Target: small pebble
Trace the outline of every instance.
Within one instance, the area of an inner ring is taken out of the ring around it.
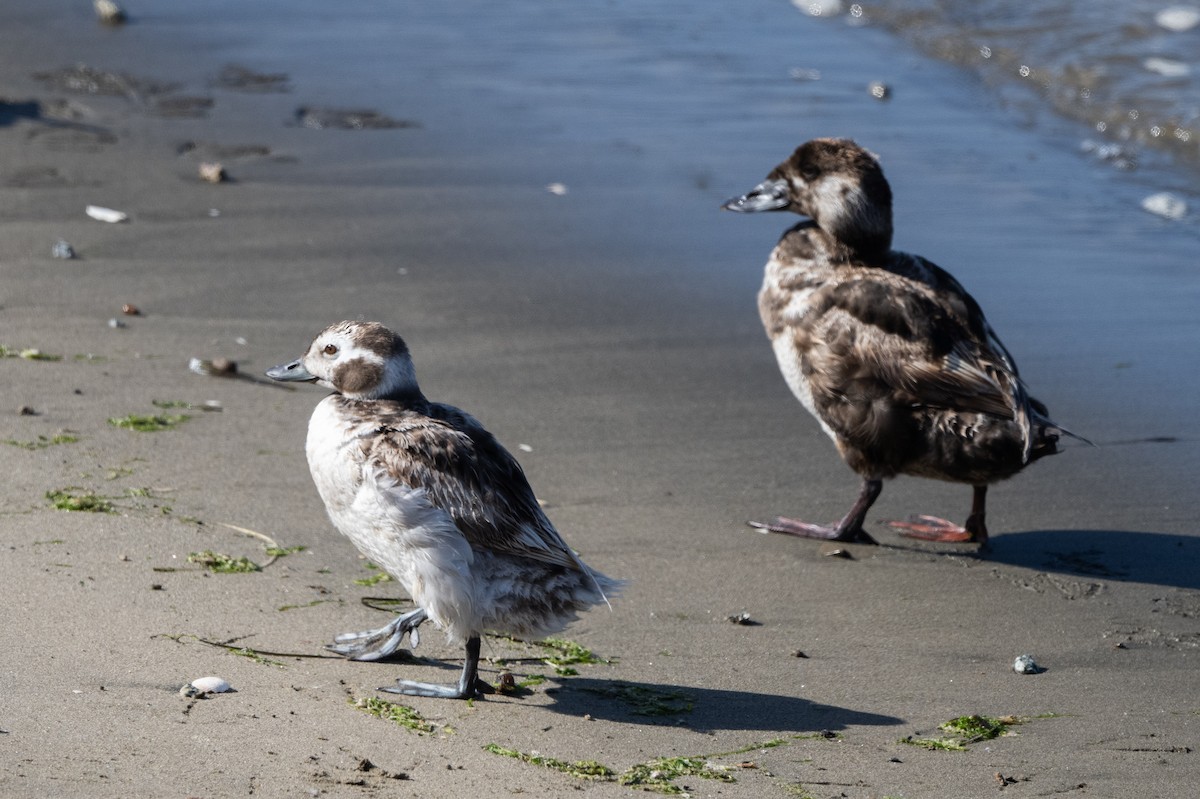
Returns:
[[[22,405],[17,408],[17,414],[21,416],[36,416],[37,412],[30,406],[26,405]]]
[[[108,321],[108,326],[113,329],[121,329],[126,327],[126,324],[122,321],[116,318],[110,318]]]
[[[880,100],[886,100],[890,98],[891,91],[889,86],[879,81],[872,81],[868,86],[868,91],[873,98]]]
[[[1200,11],[1194,8],[1182,6],[1172,6],[1158,12],[1155,16],[1155,21],[1160,27],[1173,32],[1184,32],[1200,24]]]
[[[1037,674],[1042,670],[1036,663],[1031,655],[1024,654],[1019,656],[1014,660],[1013,667],[1014,672],[1021,674]]]
[[[112,0],[94,0],[93,5],[98,18],[101,23],[112,26],[118,26],[124,24],[127,20],[125,12]]]
[[[1141,203],[1141,207],[1148,212],[1172,220],[1182,219],[1188,213],[1188,207],[1186,201],[1176,195],[1169,192],[1160,192],[1144,198]]]
[[[128,303],[122,305],[122,313],[126,315],[135,316],[140,315],[142,311],[136,306]]]
[[[225,182],[228,178],[227,174],[222,164],[215,162],[204,162],[199,164],[198,169],[198,173],[201,179],[207,182],[214,183],[218,183]]]
[[[52,255],[54,258],[67,260],[76,258],[76,254],[71,244],[64,240],[60,239],[52,246]]]
[[[740,613],[731,615],[726,618],[731,623],[743,626],[759,626],[760,623],[752,619],[749,613],[745,611]]]

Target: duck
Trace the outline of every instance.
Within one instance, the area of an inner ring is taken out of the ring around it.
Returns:
[[[988,487],[1059,451],[1060,435],[1079,438],[1051,420],[1046,405],[1029,395],[1012,357],[974,299],[950,273],[920,256],[893,250],[892,193],[877,156],[848,138],[819,138],[804,143],[749,192],[726,201],[721,208],[738,213],[786,211],[806,217],[784,233],[768,259],[758,300],[760,317],[787,385],[835,444],[844,462],[861,478],[859,495],[839,521],[824,525],[782,516],[769,523],[749,522],[762,531],[843,542],[878,543],[863,528],[867,513],[882,491],[883,481],[902,474],[972,485],[972,509],[962,526],[929,514],[889,523],[906,536],[935,542],[987,544],[986,505]]]
[[[467,699],[489,690],[478,674],[482,634],[493,633],[533,639],[555,634],[588,609],[608,602],[621,583],[586,565],[567,544],[543,511],[518,461],[470,414],[453,406],[428,400],[420,390],[408,346],[400,336],[378,322],[343,321],[320,331],[300,358],[267,370],[267,376],[277,381],[314,383],[334,392],[318,402],[309,422],[305,449],[311,475],[332,523],[365,556],[399,582],[417,606],[379,629],[337,635],[328,649],[353,661],[377,661],[396,653],[407,634],[412,647],[419,645],[419,627],[427,622],[444,631],[449,643],[465,647],[464,665],[456,684],[446,685],[402,679],[380,690],[412,696]]]

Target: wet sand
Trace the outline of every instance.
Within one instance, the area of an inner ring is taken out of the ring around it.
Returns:
[[[61,360],[0,359],[0,439],[31,446],[0,445],[0,577],[10,606],[0,642],[0,792],[8,796],[359,796],[631,794],[617,779],[589,780],[486,750],[489,745],[569,762],[595,759],[619,775],[660,758],[701,757],[712,766],[671,783],[698,797],[1188,796],[1198,775],[1200,610],[1196,317],[1195,234],[1137,210],[1147,176],[1110,173],[1074,154],[1055,131],[1021,129],[972,82],[875,32],[808,20],[783,2],[707,11],[670,3],[643,17],[621,4],[594,12],[477,4],[423,9],[363,40],[359,18],[310,21],[295,13],[259,42],[254,32],[275,9],[214,6],[204,25],[180,9],[147,10],[122,31],[97,28],[87,6],[24,2],[0,35],[0,345],[62,356]],[[965,516],[969,489],[903,478],[888,484],[868,523],[882,544],[832,558],[819,543],[755,534],[743,522],[782,512],[825,522],[851,502],[857,481],[782,383],[754,310],[762,262],[790,219],[719,214],[719,202],[754,185],[799,142],[815,135],[851,135],[880,154],[896,195],[897,244],[946,266],[975,294],[1054,417],[1101,446],[1071,447],[990,493],[991,551],[908,543],[879,523],[916,512]],[[473,412],[519,457],[553,521],[590,563],[631,583],[612,609],[593,612],[563,635],[605,659],[559,676],[540,647],[496,639],[484,643],[484,676],[546,677],[522,695],[465,702],[405,699],[433,728],[423,735],[351,706],[398,677],[452,680],[461,654],[428,632],[412,663],[352,664],[322,653],[333,634],[386,622],[364,599],[398,596],[395,584],[357,585],[373,573],[328,523],[303,463],[305,421],[323,392],[190,373],[189,358],[233,358],[248,377],[295,356],[326,323],[351,316],[388,322],[408,339],[425,393]],[[111,97],[69,93],[32,76],[80,63],[176,88]],[[905,741],[946,736],[938,724],[971,714],[1020,719],[1011,734],[946,752]],[[372,111],[417,125],[376,130],[310,130],[296,123],[299,107]],[[206,550],[267,563],[263,542],[225,525],[256,531],[290,551],[254,574],[212,574],[187,559]],[[213,84],[226,64],[288,78],[286,91],[244,91]],[[171,430],[137,433],[108,423],[131,414],[190,415]],[[50,491],[105,498],[114,513],[61,512],[46,498]],[[238,692],[195,701],[177,694],[190,678],[224,676]],[[155,97],[212,99],[203,116],[157,114]],[[195,177],[199,160],[222,160],[233,182],[211,186]],[[125,210],[131,221],[110,226],[84,216],[88,203]],[[1010,664],[1026,652],[1047,670],[1018,676]],[[57,239],[70,241],[78,260],[50,258]],[[872,79],[894,88],[886,104],[867,94]],[[794,81],[792,68],[820,69],[820,81]]]

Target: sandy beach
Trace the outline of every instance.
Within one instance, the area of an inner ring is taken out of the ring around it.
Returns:
[[[1200,779],[1200,434],[1195,415],[1200,377],[1196,227],[1140,211],[1153,177],[1107,169],[1078,154],[1068,132],[1014,122],[979,84],[872,28],[806,17],[788,3],[559,5],[458,3],[333,10],[308,2],[131,8],[128,26],[104,29],[87,2],[19,0],[0,25],[0,436],[0,578],[7,610],[0,632],[0,794],[13,797],[436,796],[630,796],[642,789],[720,797],[1189,797]],[[989,551],[906,541],[881,523],[922,511],[961,521],[970,506],[968,487],[903,478],[888,483],[867,524],[882,545],[832,547],[753,531],[744,522],[783,513],[827,522],[847,509],[858,482],[781,379],[754,305],[765,259],[790,218],[721,214],[719,203],[752,187],[806,138],[849,135],[879,154],[896,196],[896,244],[949,268],[980,302],[1053,417],[1088,439],[991,490]],[[471,411],[519,458],[553,522],[590,564],[630,583],[620,598],[567,630],[557,648],[496,638],[484,640],[484,678],[509,670],[527,688],[466,703],[378,694],[395,679],[453,680],[462,654],[430,629],[411,659],[353,664],[323,651],[336,633],[383,625],[403,598],[329,524],[303,459],[306,421],[323,390],[270,384],[263,370],[298,356],[323,326],[346,317],[382,321],[407,339],[426,395]],[[969,715],[1001,720],[1004,734],[976,740],[938,726]],[[187,699],[179,688],[208,674],[225,678],[237,692]],[[368,698],[411,707],[406,725],[369,713]],[[190,359],[236,361],[236,377],[197,375]],[[208,569],[217,553],[262,567],[242,574]],[[128,213],[117,225],[88,218],[88,204]],[[228,182],[201,181],[199,163],[221,162]],[[132,417],[160,417],[157,432],[118,426]],[[1011,664],[1025,653],[1045,670],[1019,676]],[[886,103],[867,92],[872,80],[892,88]],[[51,257],[59,239],[72,245],[74,260]]]

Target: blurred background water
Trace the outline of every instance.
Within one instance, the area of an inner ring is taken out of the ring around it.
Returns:
[[[1132,169],[1158,150],[1194,170],[1200,169],[1200,5],[1147,0],[892,0],[858,5],[795,0],[804,11],[845,18],[859,24],[869,21],[882,25],[930,54],[973,71],[1015,111],[1035,117],[1047,109],[1085,124],[1094,134],[1094,141],[1082,143],[1091,153],[1121,169]]]

